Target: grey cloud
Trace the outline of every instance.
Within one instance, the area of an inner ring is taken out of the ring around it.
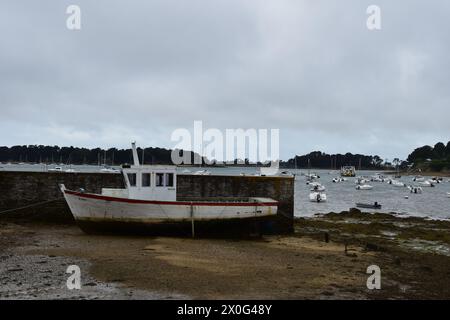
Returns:
[[[382,31],[369,32],[365,25],[368,1],[238,1],[210,0],[168,1],[6,1],[0,3],[0,128],[1,144],[45,144],[125,147],[132,138],[146,146],[155,145],[171,147],[170,134],[174,128],[192,126],[194,120],[203,120],[206,127],[231,128],[280,128],[282,158],[319,149],[328,152],[358,152],[390,157],[405,157],[415,146],[449,140],[449,104],[450,66],[448,37],[450,4],[444,1],[430,3],[423,1],[376,1],[382,10]],[[82,13],[82,31],[70,31],[65,28],[66,6],[75,3],[81,6]]]

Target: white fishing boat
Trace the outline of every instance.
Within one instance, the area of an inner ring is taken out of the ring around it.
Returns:
[[[251,221],[257,222],[263,219],[277,214],[278,202],[272,199],[260,197],[240,198],[205,199],[177,201],[176,188],[176,166],[140,165],[137,154],[135,144],[132,144],[134,165],[122,168],[125,185],[124,189],[103,188],[101,194],[88,193],[83,190],[67,190],[63,184],[59,186],[76,221],[83,230],[88,231],[99,229],[104,230],[116,229],[118,227],[148,227],[158,225],[168,225],[188,223],[192,225],[203,222],[219,222],[232,221],[236,222]]]
[[[421,176],[416,176],[411,180],[414,182],[424,182],[425,180],[425,178]]]
[[[358,185],[356,186],[356,190],[372,190],[373,188],[373,186],[366,184],[362,184],[364,185]]]
[[[318,203],[327,201],[327,197],[325,193],[321,192],[312,192],[309,194],[309,198],[311,202],[316,202]]]
[[[58,166],[51,168],[48,169],[48,172],[61,172],[63,171],[62,167]]]

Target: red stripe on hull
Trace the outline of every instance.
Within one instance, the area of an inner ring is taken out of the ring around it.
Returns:
[[[211,206],[246,206],[250,207],[261,206],[277,206],[279,202],[257,202],[253,203],[241,202],[199,202],[191,201],[193,202],[183,201],[167,201],[147,200],[143,200],[123,198],[112,197],[94,194],[87,193],[83,193],[67,190],[63,191],[68,194],[77,196],[83,198],[95,199],[100,200],[118,202],[132,203],[141,204],[147,204],[170,205],[178,205]]]

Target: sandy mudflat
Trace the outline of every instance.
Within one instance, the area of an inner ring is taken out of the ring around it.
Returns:
[[[0,222],[0,299],[171,299],[175,298],[238,299],[298,299],[411,298],[444,297],[449,291],[436,289],[428,295],[421,291],[421,274],[430,273],[437,283],[442,282],[442,275],[435,274],[415,260],[407,261],[408,253],[401,257],[396,253],[368,250],[361,244],[350,244],[345,255],[344,244],[337,239],[326,244],[319,236],[322,231],[318,229],[314,235],[297,234],[285,236],[266,236],[254,239],[196,239],[169,237],[147,237],[86,235],[74,225],[19,224]],[[374,263],[382,268],[382,290],[371,291],[366,288],[366,268]],[[80,265],[82,275],[82,290],[68,290],[66,286],[66,267],[72,264]],[[407,275],[403,275],[402,268],[408,268]],[[448,263],[447,257],[438,263]],[[418,279],[413,278],[416,271]]]

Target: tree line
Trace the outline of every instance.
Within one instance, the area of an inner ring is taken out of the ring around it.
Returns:
[[[280,167],[287,168],[302,168],[337,169],[347,165],[354,166],[358,169],[380,169],[398,167],[405,169],[409,166],[424,169],[430,169],[435,171],[450,170],[450,140],[446,145],[440,141],[433,146],[428,145],[417,148],[404,160],[396,158],[391,163],[377,155],[367,155],[347,153],[343,154],[329,154],[319,151],[315,151],[308,154],[294,157],[286,161],[280,161]],[[92,149],[75,147],[67,147],[36,145],[22,145],[24,146],[0,147],[0,162],[44,163],[102,165],[117,165],[133,162],[131,149],[123,149],[111,148],[107,149],[97,148]],[[141,163],[150,164],[172,164],[171,156],[172,150],[158,147],[137,148],[138,153]],[[194,157],[199,157],[199,155],[189,151],[179,150],[181,156],[185,152],[190,152],[191,163],[194,163]],[[234,160],[234,164],[243,165],[252,165],[246,158],[245,161]]]
[[[440,141],[433,146],[427,145],[417,148],[408,156],[407,161],[415,167],[418,168],[427,170],[428,169],[435,171],[450,170],[450,140],[446,145]]]
[[[98,148],[90,149],[86,148],[49,146],[37,145],[0,147],[0,162],[48,163],[71,164],[104,165],[115,165],[127,163],[132,163],[132,156],[131,149],[120,149],[114,148],[104,149]],[[140,148],[137,149],[140,161],[144,158],[145,164],[167,164],[171,163],[171,150],[154,147],[142,149]]]
[[[308,154],[299,156],[297,155],[293,158],[281,163],[281,166],[287,168],[306,168],[329,169],[339,169],[343,166],[354,166],[358,169],[381,169],[387,164],[377,155],[373,156],[358,154],[347,153],[345,154],[329,154],[318,151],[315,151]]]

